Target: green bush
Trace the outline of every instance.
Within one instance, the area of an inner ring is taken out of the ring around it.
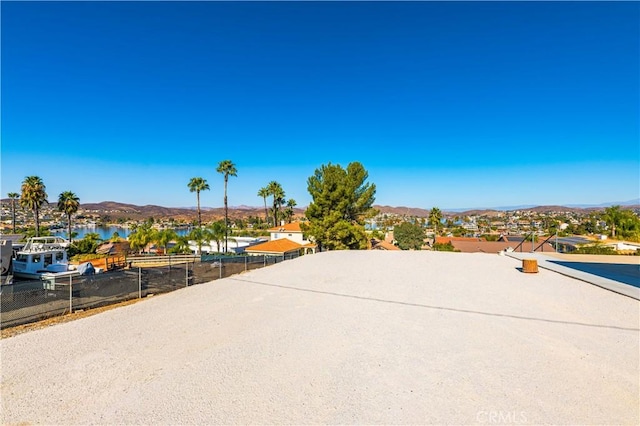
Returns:
[[[89,261],[96,259],[101,259],[105,257],[104,255],[94,254],[78,254],[73,256],[69,259],[72,261],[81,263]]]
[[[446,243],[434,243],[432,247],[432,250],[437,251],[439,251],[458,252],[460,250],[456,250],[452,243],[450,241]]]
[[[614,248],[606,246],[595,244],[597,245],[583,246],[570,253],[575,254],[587,254],[608,255],[614,255],[618,254]]]

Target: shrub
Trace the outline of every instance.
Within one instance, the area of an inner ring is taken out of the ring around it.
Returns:
[[[446,243],[434,243],[431,250],[438,251],[459,252],[459,250],[456,250],[452,243],[450,241]]]
[[[614,248],[607,246],[596,244],[597,245],[582,246],[570,253],[575,254],[588,254],[609,255],[614,255],[618,254]]]

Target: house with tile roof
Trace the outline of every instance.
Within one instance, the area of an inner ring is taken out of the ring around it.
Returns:
[[[285,256],[297,254],[310,254],[315,253],[316,248],[316,244],[306,239],[298,221],[293,223],[284,224],[269,229],[271,239],[269,241],[246,248],[245,252],[249,254],[262,255],[281,255]]]
[[[299,222],[293,222],[280,225],[269,229],[270,235],[270,240],[276,240],[284,238],[294,241],[302,245],[309,243],[310,241],[306,239]]]
[[[498,253],[502,251],[512,251],[514,250],[527,252],[531,250],[531,243],[526,243],[522,244],[522,241],[510,241],[506,237],[502,237],[497,241],[488,241],[484,238],[447,237],[437,237],[435,242],[446,244],[451,243],[456,251],[467,253]],[[538,242],[534,244],[535,252],[555,252],[554,247],[549,243],[545,241],[542,245]]]
[[[387,241],[382,241],[375,239],[371,239],[370,242],[370,249],[373,250],[377,250],[396,251],[401,250],[400,248],[396,246],[392,243]]]

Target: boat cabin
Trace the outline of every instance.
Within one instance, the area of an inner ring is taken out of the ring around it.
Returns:
[[[38,279],[43,273],[52,272],[63,272],[68,270],[67,248],[69,244],[68,241],[60,237],[35,237],[28,240],[24,247],[16,253],[13,263],[13,275],[16,277]]]

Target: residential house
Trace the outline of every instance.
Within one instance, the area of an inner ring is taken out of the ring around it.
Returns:
[[[270,240],[276,240],[286,238],[290,240],[298,243],[302,245],[310,243],[310,241],[306,239],[301,229],[299,222],[293,222],[270,228],[268,231],[270,232]]]
[[[510,251],[514,250],[527,252],[532,250],[531,243],[523,243],[522,240],[518,241],[511,241],[506,237],[502,236],[498,241],[487,241],[483,238],[440,237],[436,238],[436,242],[445,244],[450,242],[456,251],[467,253],[498,253],[502,251]],[[543,244],[536,242],[533,246],[536,252],[554,252],[555,250],[553,246],[547,242]]]
[[[386,241],[380,241],[376,239],[371,239],[370,242],[370,250],[374,250],[397,251],[401,249],[390,242]]]
[[[316,244],[306,239],[298,221],[293,223],[284,224],[269,229],[271,239],[269,241],[246,248],[245,252],[249,254],[262,255],[273,255],[292,256],[296,254],[306,254],[315,253],[316,248]]]

